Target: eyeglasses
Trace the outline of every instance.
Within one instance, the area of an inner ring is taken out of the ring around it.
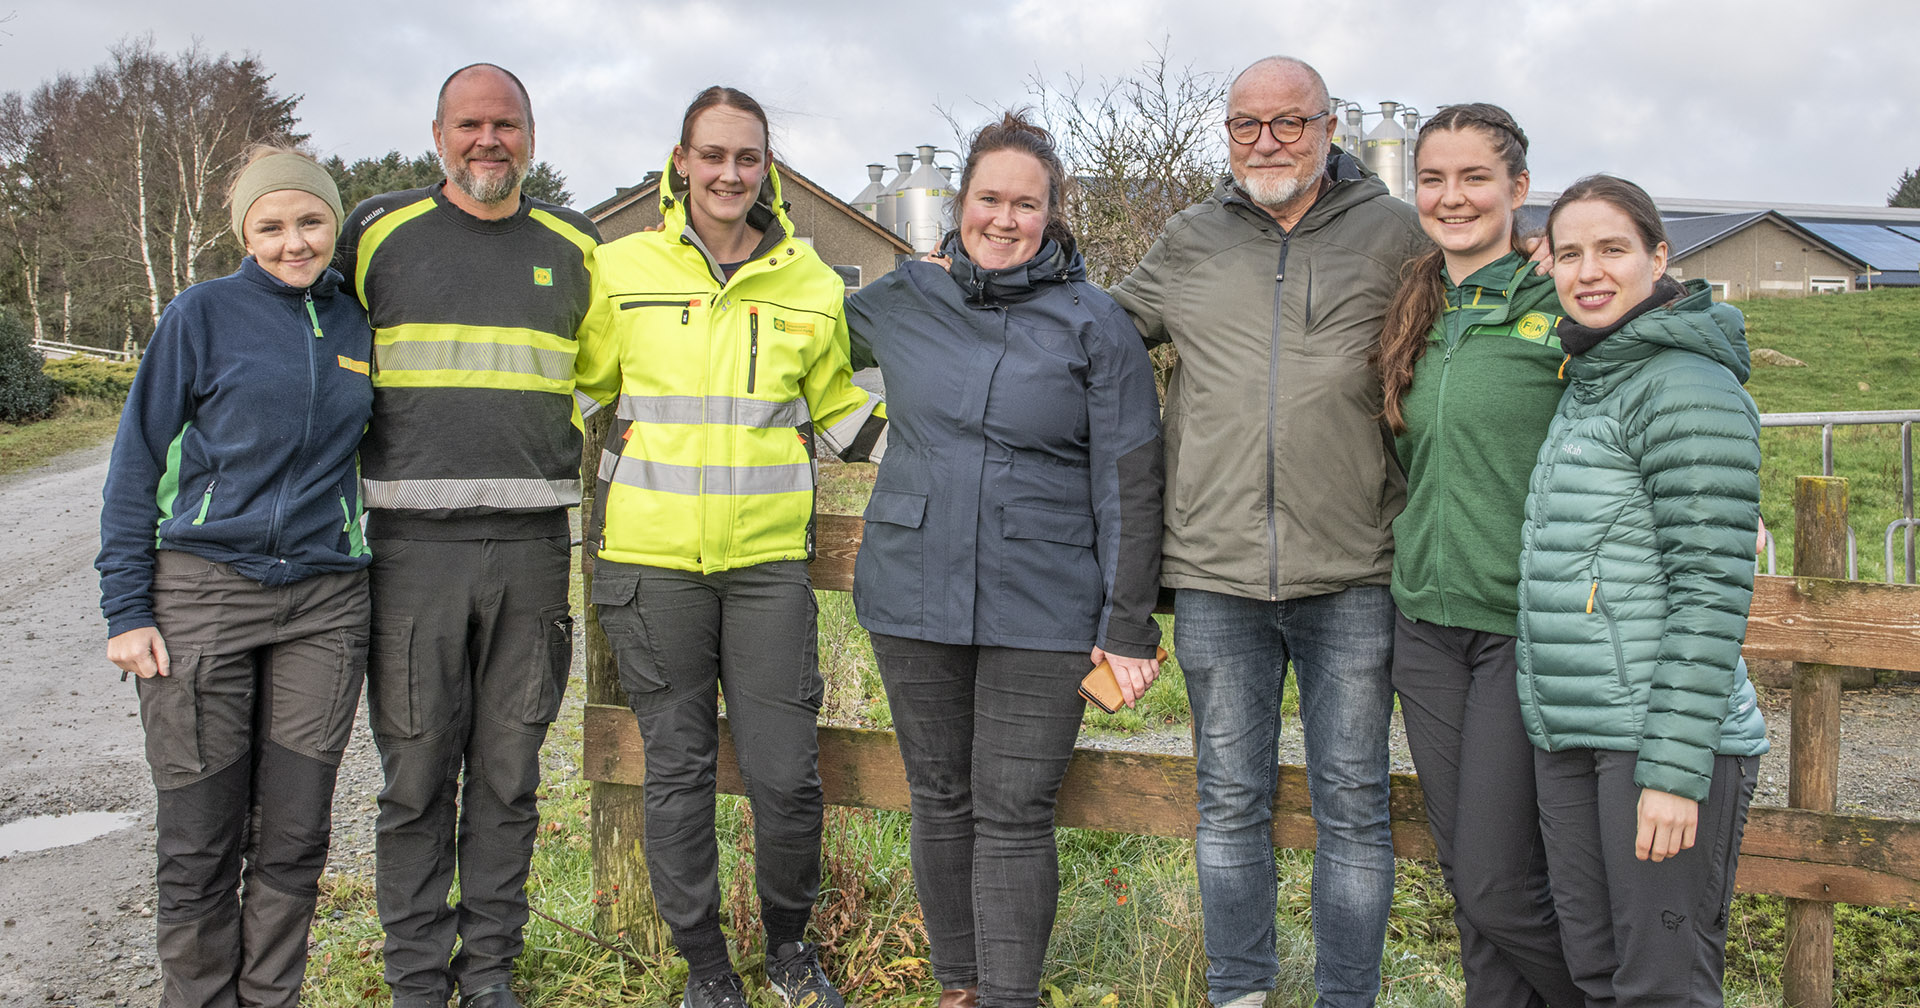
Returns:
[[[1276,142],[1284,144],[1296,141],[1303,135],[1307,124],[1327,116],[1328,112],[1324,111],[1309,117],[1281,116],[1265,121],[1252,117],[1244,116],[1230,118],[1225,123],[1230,138],[1240,145],[1251,145],[1257,142],[1263,127],[1269,130]]]

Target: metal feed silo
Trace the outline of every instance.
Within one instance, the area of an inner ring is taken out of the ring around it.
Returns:
[[[1417,157],[1418,136],[1422,118],[1417,110],[1407,106],[1401,113],[1401,120],[1406,133],[1407,142],[1405,164],[1405,200],[1413,203],[1418,186]]]
[[[1363,112],[1358,103],[1350,102],[1340,99],[1334,99],[1332,116],[1336,119],[1334,126],[1336,144],[1343,150],[1357,157],[1361,154]]]
[[[948,228],[947,211],[952,193],[945,175],[933,162],[936,148],[930,144],[917,147],[919,162],[908,176],[894,188],[896,223],[895,232],[912,245],[916,254],[924,254],[935,250],[941,237]]]
[[[1381,179],[1393,196],[1406,200],[1410,194],[1407,184],[1409,153],[1409,138],[1404,127],[1395,119],[1400,107],[1398,102],[1382,101],[1381,106],[1382,121],[1366,137],[1362,145],[1361,158],[1366,167]]]
[[[885,165],[873,163],[866,166],[869,176],[869,184],[849,203],[857,210],[872,220],[878,221],[878,199],[885,190],[882,181],[885,171]]]
[[[876,221],[884,228],[892,232],[898,233],[897,218],[897,190],[911,172],[913,161],[913,155],[909,153],[896,154],[898,172],[893,179],[882,183],[882,190],[876,197]]]

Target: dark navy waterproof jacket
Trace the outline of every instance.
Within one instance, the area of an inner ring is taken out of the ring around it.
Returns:
[[[101,552],[97,560],[110,636],[154,624],[151,605],[154,549],[172,549],[224,564],[266,585],[286,584],[324,573],[364,568],[371,560],[360,535],[361,502],[355,452],[372,410],[371,332],[360,304],[340,288],[340,274],[330,269],[309,289],[292,288],[270,275],[248,256],[235,274],[193,285],[169,303],[151,340],[125,406],[104,489]]]
[[[846,302],[855,367],[877,362],[885,377],[889,414],[886,452],[868,508],[852,593],[861,624],[870,631],[937,642],[1062,651],[1102,648],[1122,656],[1151,657],[1160,636],[1151,613],[1157,595],[1164,481],[1158,406],[1151,364],[1131,320],[1103,291],[1087,283],[1078,251],[1048,241],[1030,263],[995,272],[977,269],[951,234],[943,249],[952,259],[952,273],[928,262],[908,262]]]

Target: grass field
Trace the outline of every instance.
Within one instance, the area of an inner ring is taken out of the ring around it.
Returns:
[[[1046,1004],[1183,1008],[1202,1004],[1204,964],[1191,842],[1062,829],[1060,914],[1048,960]],[[541,832],[529,887],[535,912],[516,982],[528,1006],[677,1005],[685,967],[665,952],[659,933],[597,936],[586,932],[596,902],[620,896],[593,891],[586,825],[588,785],[580,779],[579,682],[547,745]],[[1920,408],[1920,291],[1882,291],[1839,298],[1747,302],[1751,343],[1802,360],[1805,368],[1757,366],[1748,386],[1763,412]],[[856,1004],[883,1007],[930,1004],[932,985],[908,868],[904,815],[832,808],[827,826],[827,886],[815,922],[831,971]],[[1381,1004],[1409,1008],[1459,1004],[1462,994],[1450,898],[1431,864],[1401,862]],[[379,978],[381,935],[367,877],[327,876],[305,1003],[330,1008],[385,1001]],[[1841,1006],[1920,1006],[1920,914],[1841,906],[1836,986]],[[1898,509],[1899,449],[1888,428],[1842,428],[1836,435],[1839,474],[1850,478],[1862,577],[1882,578],[1880,535]],[[829,687],[825,716],[835,722],[887,727],[890,723],[869,647],[844,594],[821,593],[821,656]],[[1739,1006],[1778,1005],[1784,936],[1780,900],[1741,896],[1729,931],[1728,1003]],[[759,953],[742,801],[721,799],[722,889],[754,1006],[778,1005],[758,974]],[[1310,854],[1279,851],[1281,976],[1271,1006],[1311,1004]],[[1791,477],[1819,472],[1819,431],[1768,431],[1763,436],[1763,513],[1779,541],[1782,572],[1791,571]],[[0,471],[15,470],[108,435],[116,411],[97,404],[69,410],[47,424],[0,428]],[[1176,662],[1139,710],[1089,720],[1098,728],[1119,733],[1183,726],[1188,712]],[[821,509],[856,514],[871,486],[871,467],[831,467]]]

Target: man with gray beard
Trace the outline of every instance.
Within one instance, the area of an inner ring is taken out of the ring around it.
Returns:
[[[377,819],[376,897],[385,934],[385,974],[396,1008],[444,1008],[457,986],[461,1008],[519,1008],[509,983],[528,913],[524,887],[537,828],[538,752],[565,690],[571,658],[568,507],[580,502],[581,417],[572,392],[576,334],[589,306],[595,227],[577,212],[524,197],[520,190],[534,152],[531,103],[519,79],[495,65],[477,64],[454,72],[441,89],[432,132],[448,180],[423,188],[371,197],[353,211],[339,243],[336,264],[364,304],[375,331],[373,419],[361,446],[372,576],[373,620],[367,695],[385,777]],[[446,902],[457,871],[462,895],[455,906]]]
[[[1392,521],[1404,502],[1404,482],[1382,421],[1380,383],[1368,361],[1403,264],[1427,244],[1413,210],[1331,141],[1330,95],[1318,73],[1300,60],[1273,56],[1248,66],[1230,86],[1227,123],[1231,173],[1209,198],[1175,216],[1140,265],[1111,291],[1150,344],[1173,341],[1179,357],[1168,383],[1164,417],[1167,479],[1162,584],[1175,590],[1175,649],[1186,678],[1196,741],[1200,821],[1196,849],[1212,1005],[1257,1008],[1276,983],[1276,876],[1271,837],[1281,699],[1289,663],[1297,679],[1317,840],[1312,901],[1318,1005],[1345,1008],[1374,1004],[1394,879],[1388,808]]]

